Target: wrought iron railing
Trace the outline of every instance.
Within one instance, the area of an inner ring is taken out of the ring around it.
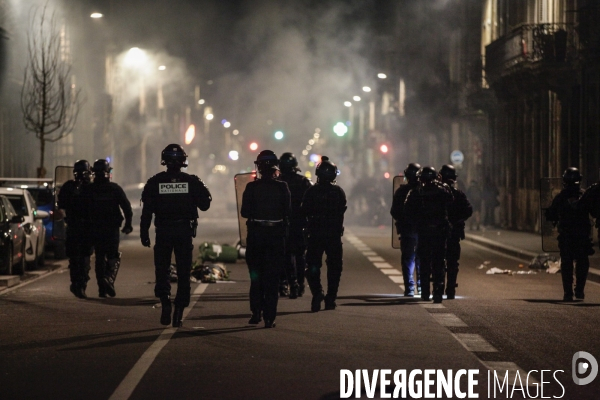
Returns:
[[[486,61],[485,70],[488,81],[493,81],[506,74],[518,68],[541,62],[556,63],[562,63],[572,61],[578,58],[580,47],[577,33],[574,24],[558,23],[550,24],[535,24],[521,25],[506,35],[493,42],[486,47]]]

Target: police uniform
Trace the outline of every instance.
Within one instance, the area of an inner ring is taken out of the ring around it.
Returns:
[[[465,222],[473,213],[473,209],[464,192],[454,186],[457,176],[454,167],[450,165],[444,165],[440,171],[445,188],[452,194],[453,200],[448,209],[448,218],[451,225],[451,229],[446,246],[446,270],[447,282],[445,290],[448,299],[454,299],[457,285],[457,277],[459,270],[459,262],[461,251],[460,241],[465,238],[464,232],[465,228]]]
[[[579,299],[584,299],[584,290],[589,268],[589,255],[593,254],[591,235],[591,223],[588,215],[589,211],[582,207],[577,207],[577,202],[582,196],[584,192],[580,187],[581,176],[576,168],[567,168],[563,176],[564,188],[553,200],[551,205],[545,212],[546,219],[557,223],[559,234],[557,238],[560,251],[561,263],[561,273],[564,293],[563,301],[573,301],[573,294]],[[575,293],[573,293],[573,283],[574,261],[576,262],[576,273]]]
[[[119,248],[120,236],[119,229],[125,219],[123,232],[129,234],[132,230],[132,210],[131,205],[122,188],[109,180],[111,168],[106,160],[96,160],[93,167],[94,175],[93,183],[84,187],[83,192],[88,205],[88,214],[91,221],[91,237],[95,254],[95,273],[99,288],[99,297],[116,296],[114,284],[120,265],[120,255]]]
[[[301,209],[308,220],[307,230],[308,234],[308,242],[306,258],[307,267],[306,276],[313,297],[311,305],[311,312],[318,312],[321,308],[321,302],[325,299],[325,310],[332,310],[336,308],[336,300],[343,267],[343,253],[341,237],[344,230],[343,222],[346,209],[346,195],[342,188],[334,184],[337,173],[337,167],[324,156],[316,169],[317,183],[306,191],[302,204]],[[327,256],[327,295],[324,296],[320,275],[322,264],[322,257],[325,252]]]
[[[74,166],[74,173],[75,179],[67,181],[61,188],[58,194],[58,207],[66,211],[65,220],[67,224],[65,247],[66,247],[66,253],[69,258],[69,267],[71,284],[70,287],[71,292],[78,298],[87,298],[85,291],[89,280],[90,262],[90,257],[93,251],[90,236],[90,222],[86,213],[85,205],[81,196],[82,188],[90,184],[90,164],[85,160],[78,160]]]
[[[430,279],[433,283],[433,299],[435,303],[441,303],[444,291],[445,279],[445,261],[446,241],[449,234],[450,227],[448,219],[448,209],[453,199],[451,193],[436,181],[437,173],[432,167],[424,167],[418,172],[420,185],[409,192],[405,204],[405,214],[418,233],[417,255],[421,263],[421,298],[428,301],[431,292]]]
[[[306,248],[306,243],[304,237],[304,230],[306,226],[306,219],[302,213],[301,206],[305,193],[312,185],[311,181],[297,172],[297,161],[294,155],[290,153],[284,153],[280,158],[280,162],[281,174],[279,179],[287,183],[291,196],[291,207],[292,211],[290,219],[289,233],[286,248],[286,265],[287,275],[290,282],[290,298],[294,298],[303,296],[305,289],[305,276],[306,262],[305,258]],[[288,163],[289,167],[285,168]]]
[[[410,297],[414,296],[415,290],[415,269],[417,278],[416,287],[418,293],[420,293],[420,262],[416,254],[416,250],[418,242],[418,236],[414,228],[410,225],[409,221],[404,212],[404,203],[409,192],[414,188],[418,186],[418,182],[416,178],[416,173],[420,168],[420,164],[412,163],[407,166],[404,172],[405,177],[408,182],[397,189],[393,196],[392,206],[390,212],[391,216],[395,219],[396,230],[400,238],[401,254],[401,262],[403,278],[405,290],[404,295]]]
[[[203,211],[209,210],[212,199],[210,192],[198,177],[179,171],[185,164],[186,154],[179,145],[171,144],[162,153],[163,165],[167,166],[167,171],[156,174],[147,181],[142,193],[143,205],[140,228],[142,245],[150,247],[149,231],[153,214],[156,237],[154,249],[154,258],[156,282],[154,292],[156,297],[160,298],[163,307],[162,324],[167,325],[171,323],[171,306],[170,297],[171,291],[170,276],[171,254],[175,252],[176,267],[178,280],[177,291],[174,301],[173,326],[180,327],[184,308],[190,304],[191,288],[190,281],[193,245],[191,240],[195,237],[198,215],[197,208]]]
[[[274,327],[277,309],[279,273],[284,264],[287,225],[291,212],[290,192],[286,183],[276,179],[279,161],[276,155],[270,150],[264,150],[259,154],[255,163],[261,178],[247,184],[242,197],[241,216],[247,219],[248,232],[247,237],[246,260],[248,265],[251,283],[250,288],[250,307],[252,314],[249,324],[257,324],[264,318],[266,328]]]

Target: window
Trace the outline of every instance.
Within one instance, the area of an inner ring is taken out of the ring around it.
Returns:
[[[29,215],[29,211],[28,211],[24,196],[20,195],[6,195],[11,204],[18,215],[27,216]]]

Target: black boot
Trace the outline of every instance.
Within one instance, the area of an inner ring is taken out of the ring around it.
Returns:
[[[99,296],[99,297],[104,298],[108,297],[107,296],[107,294],[105,284],[103,280],[98,280]]]
[[[311,311],[313,312],[317,312],[321,310],[321,303],[323,302],[324,298],[324,294],[322,290],[315,293],[313,293],[313,297],[311,303]]]
[[[85,289],[86,289],[85,285],[73,283],[70,286],[70,291],[78,298],[83,299],[87,299],[87,294],[86,296]]]
[[[299,297],[299,286],[296,282],[295,284],[290,285],[290,289],[289,298],[291,299],[295,299]]]
[[[265,326],[263,327],[268,328],[274,328],[276,325],[274,321],[275,320],[265,320]]]
[[[103,279],[106,289],[106,294],[111,297],[115,297],[116,295],[115,288],[114,284],[120,267],[121,253],[119,253],[119,258],[109,259],[107,262],[108,269],[106,275]]]
[[[161,324],[166,326],[171,324],[171,315],[172,307],[170,299],[168,296],[165,296],[160,298],[162,308],[160,322]]]
[[[283,282],[281,282],[279,286],[279,293],[280,297],[288,297],[290,294],[290,290],[289,290],[287,281]]]
[[[175,305],[173,316],[172,326],[177,328],[182,326],[182,322],[184,307],[182,307]]]
[[[336,301],[335,303],[336,296],[328,294],[327,294],[324,299],[325,306],[325,310],[335,310],[335,309],[337,306]]]
[[[303,284],[299,284],[298,293],[298,297],[302,297],[304,295],[305,291],[305,285]]]
[[[255,325],[256,325],[262,321],[261,314],[260,310],[256,312],[253,312],[252,316],[248,322],[248,324]]]

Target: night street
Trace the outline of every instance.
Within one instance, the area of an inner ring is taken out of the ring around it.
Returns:
[[[597,399],[599,383],[576,387],[571,378],[571,357],[581,349],[597,356],[600,352],[597,329],[600,324],[600,284],[588,283],[585,302],[561,303],[560,275],[488,275],[478,266],[489,260],[488,267],[517,270],[520,262],[464,240],[457,299],[437,305],[403,297],[403,291],[393,279],[399,276],[399,251],[391,249],[388,229],[350,227],[344,238],[345,262],[337,310],[310,313],[310,294],[296,300],[280,299],[275,330],[247,324],[249,313],[248,297],[249,279],[245,261],[227,265],[232,281],[213,284],[192,284],[196,294],[181,329],[163,328],[159,323],[159,302],[153,296],[152,252],[139,244],[135,232],[122,241],[123,264],[117,283],[116,298],[99,299],[92,280],[88,289],[89,300],[77,300],[69,291],[68,271],[64,268],[9,293],[0,292],[0,316],[2,323],[0,353],[3,365],[1,379],[2,399],[56,398],[67,399],[171,399],[182,398],[241,399],[339,399],[340,369],[407,369],[479,369],[479,398],[487,398],[487,368],[520,370],[524,382],[529,370],[546,370],[544,396],[561,396],[562,390],[551,375],[556,370],[564,370],[557,375],[569,399]],[[201,219],[197,244],[203,239],[233,244],[238,233],[235,219]],[[146,357],[151,357],[146,369],[137,364]],[[540,383],[540,372],[531,374]],[[153,351],[157,343],[165,346]],[[518,390],[512,398],[521,398]]]

